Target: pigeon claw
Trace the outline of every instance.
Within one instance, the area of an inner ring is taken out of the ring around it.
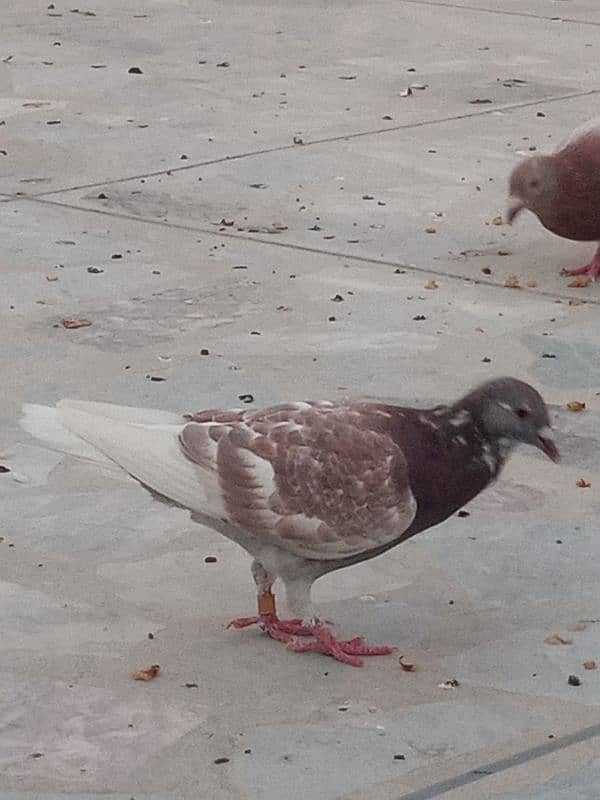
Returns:
[[[231,620],[227,626],[227,629],[231,628],[240,629],[254,625],[260,622],[260,616],[250,616],[248,617],[242,617]]]
[[[275,640],[287,643],[297,636],[310,636],[314,634],[311,628],[303,624],[300,619],[280,620],[276,614],[266,614],[239,618],[232,620],[227,627],[230,628],[240,629],[254,625],[258,625]]]
[[[368,646],[362,637],[356,637],[350,640],[338,640],[326,625],[318,621],[310,630],[315,637],[313,641],[305,642],[299,642],[294,638],[287,642],[287,648],[295,652],[318,652],[332,657],[336,660],[351,666],[359,667],[363,666],[363,656],[389,655],[397,648],[390,646]]]
[[[367,645],[362,637],[358,637],[348,640],[338,640],[323,622],[317,621],[309,626],[298,619],[280,620],[276,614],[266,614],[247,617],[243,617],[232,620],[227,627],[239,629],[254,625],[258,625],[272,638],[285,644],[289,650],[300,653],[309,652],[317,652],[329,656],[342,663],[357,667],[363,666],[363,657],[370,656],[389,655],[397,648],[390,646],[373,646]],[[305,642],[298,641],[298,637],[314,637],[311,641]]]
[[[600,254],[597,252],[592,260],[587,264],[581,267],[569,270],[564,270],[564,274],[568,276],[575,276],[584,275],[589,276],[593,281],[597,280],[600,275]]]

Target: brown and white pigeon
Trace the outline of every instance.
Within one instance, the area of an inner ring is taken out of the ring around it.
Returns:
[[[520,162],[511,173],[509,184],[509,196],[507,217],[510,224],[523,209],[529,209],[537,216],[544,227],[562,237],[579,241],[600,241],[600,119],[595,119],[573,132],[553,155],[536,155]],[[595,280],[600,274],[600,244],[592,260],[582,267],[564,271],[568,275],[588,275]]]
[[[344,401],[299,402],[257,410],[208,410],[186,415],[100,403],[65,400],[53,408],[35,405],[25,405],[22,427],[54,449],[96,461],[113,462],[153,492],[191,511],[192,519],[211,526],[242,546],[253,558],[252,571],[258,594],[258,615],[232,621],[233,628],[259,623],[270,635],[296,652],[320,651],[350,665],[362,665],[361,656],[389,654],[393,647],[370,647],[359,637],[348,641],[338,640],[310,606],[310,591],[313,581],[329,572],[376,556],[410,537],[447,519],[497,478],[509,453],[517,443],[529,443],[557,462],[559,455],[553,440],[547,408],[535,388],[514,378],[500,378],[483,384],[451,405],[422,410],[374,402]],[[272,586],[277,577],[284,582],[293,619],[283,620],[277,616]]]

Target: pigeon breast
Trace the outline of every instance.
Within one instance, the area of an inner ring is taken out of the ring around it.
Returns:
[[[587,126],[574,134],[553,157],[556,173],[556,190],[550,202],[539,209],[538,215],[543,225],[554,233],[568,239],[580,241],[600,241],[600,214],[598,210],[600,202],[600,126],[595,124]]]

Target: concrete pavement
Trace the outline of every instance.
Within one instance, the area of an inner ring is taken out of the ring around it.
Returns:
[[[600,657],[596,483],[600,482],[598,313],[600,286],[572,289],[559,270],[585,262],[593,246],[556,239],[527,214],[511,229],[497,220],[504,210],[507,174],[521,156],[553,148],[572,128],[597,114],[600,10],[592,0],[396,0],[285,3],[154,0],[103,0],[83,5],[7,1],[4,5],[0,81],[0,209],[3,230],[0,372],[0,463],[11,470],[0,475],[0,796],[1,800],[185,799],[454,800],[596,800],[600,784],[600,673],[582,665]],[[426,404],[451,399],[482,378],[511,373],[536,384],[551,406],[564,462],[558,467],[523,448],[497,484],[460,516],[377,559],[325,578],[315,586],[315,601],[340,630],[395,644],[417,672],[402,672],[396,656],[372,660],[360,671],[315,655],[297,656],[253,630],[225,631],[227,619],[254,611],[249,559],[235,545],[150,498],[136,483],[43,449],[17,427],[22,402],[53,402],[65,396],[187,411],[209,406],[237,406],[240,394],[253,394],[255,405],[291,399],[355,395]],[[131,681],[132,669],[159,662],[162,675],[149,685]],[[65,330],[64,318],[89,320],[90,326]],[[587,403],[578,415],[564,407],[572,399]],[[545,643],[556,632],[571,644]],[[520,289],[504,288],[516,274]]]

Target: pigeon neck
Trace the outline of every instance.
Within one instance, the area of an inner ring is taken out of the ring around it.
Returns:
[[[476,438],[485,443],[493,450],[494,455],[502,464],[516,443],[492,425],[486,423],[486,410],[488,406],[488,399],[478,394],[473,394],[465,397],[449,408],[446,415],[447,424],[453,429],[467,425],[472,429]]]

